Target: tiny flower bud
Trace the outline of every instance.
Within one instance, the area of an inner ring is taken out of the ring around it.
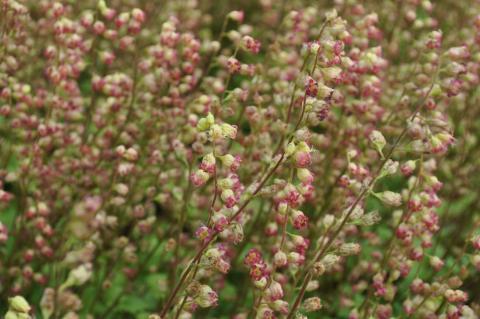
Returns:
[[[440,258],[436,256],[431,256],[429,260],[430,265],[437,271],[438,271],[443,267],[444,263]]]
[[[197,124],[197,129],[200,131],[205,131],[209,129],[214,123],[214,117],[210,112],[207,116],[207,117],[200,119]]]
[[[307,298],[303,303],[303,307],[307,313],[310,312],[314,312],[320,310],[322,307],[321,299],[318,297],[310,297],[312,298]]]
[[[382,151],[385,145],[386,145],[386,141],[382,133],[376,130],[375,130],[370,133],[369,138],[370,140],[377,150],[382,156],[383,158],[383,154]]]
[[[327,271],[331,269],[339,262],[340,258],[339,256],[332,254],[327,254],[326,256],[322,258],[321,262]]]
[[[316,276],[320,276],[324,274],[326,270],[324,264],[321,262],[315,262],[312,269],[314,275]]]
[[[221,126],[222,134],[226,137],[230,138],[231,139],[235,139],[237,134],[237,127],[226,123],[223,123]]]
[[[196,304],[201,307],[203,308],[207,308],[216,305],[218,300],[218,296],[216,292],[211,289],[208,285],[201,285],[198,295],[194,298]]]
[[[24,313],[28,313],[31,309],[30,305],[28,303],[23,296],[16,296],[12,298],[9,298],[8,303],[9,301],[9,309],[14,311],[15,312]]]
[[[215,168],[216,160],[214,155],[212,154],[214,153],[209,153],[204,156],[200,165],[200,169],[210,174],[212,174],[215,172]]]
[[[276,299],[272,304],[272,307],[274,310],[279,312],[283,314],[288,314],[289,309],[289,305],[288,302],[285,301],[280,299]],[[262,317],[260,318],[264,318],[266,317]]]
[[[237,201],[234,192],[230,189],[223,189],[221,193],[221,198],[224,202],[227,208],[229,208],[233,207],[236,203]]]
[[[309,184],[313,182],[314,178],[313,175],[308,169],[304,168],[298,168],[297,171],[297,177],[301,182],[305,184]]]
[[[244,12],[242,11],[238,11],[238,10],[236,11],[232,11],[228,14],[228,18],[229,18],[239,23],[242,23],[244,18]]]
[[[409,176],[412,174],[416,167],[416,163],[414,160],[410,160],[401,165],[400,170],[404,176]]]
[[[194,185],[198,187],[199,186],[203,185],[207,182],[210,177],[210,175],[206,172],[200,169],[198,170],[197,170],[191,174],[190,179],[193,184]]]
[[[345,243],[341,245],[338,250],[338,254],[341,256],[345,256],[356,255],[360,253],[361,248],[359,244],[357,243]]]
[[[298,210],[292,210],[291,213],[291,217],[293,225],[295,229],[303,229],[307,227],[308,227],[308,217],[302,212]]]
[[[288,261],[287,256],[284,252],[280,251],[279,251],[275,253],[274,258],[274,263],[276,267],[282,267],[286,266]]]
[[[390,191],[383,191],[385,192],[377,193],[372,193],[385,204],[391,206],[397,207],[401,205],[402,203],[401,195],[397,193]]]

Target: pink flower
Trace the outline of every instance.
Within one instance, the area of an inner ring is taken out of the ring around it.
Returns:
[[[472,240],[472,242],[474,249],[479,250],[480,250],[480,235],[475,236]]]
[[[210,287],[206,285],[202,285],[199,291],[199,293],[195,298],[195,303],[199,306],[203,308],[205,308],[217,305],[218,297],[217,293],[210,288]]]
[[[226,207],[229,208],[233,207],[236,203],[237,201],[234,192],[230,189],[223,189],[221,193],[221,197],[224,202]]]
[[[312,77],[308,76],[307,77],[305,81],[305,87],[306,95],[312,97],[316,97],[318,94],[318,82],[313,79]]]
[[[221,214],[222,213],[215,212],[212,217],[212,221],[215,229],[216,231],[220,232],[224,230],[228,224],[228,220],[225,215]]]
[[[262,256],[259,250],[255,248],[251,248],[253,249],[250,249],[244,259],[244,263],[249,266],[253,266],[253,265],[261,262],[262,260]]]
[[[241,68],[241,64],[240,63],[236,58],[232,57],[229,57],[227,61],[227,68],[229,73],[231,73],[231,74],[240,72]]]
[[[207,182],[210,177],[210,175],[206,172],[203,170],[199,169],[191,174],[190,179],[193,185],[197,186],[198,187],[203,185]]]
[[[213,233],[211,229],[204,225],[202,225],[196,230],[195,235],[196,237],[202,241],[206,241],[210,239],[212,234]]]
[[[257,40],[253,39],[252,37],[247,35],[243,37],[243,43],[245,47],[245,48],[253,53],[259,53],[261,45],[261,43]]]
[[[305,229],[307,226],[308,228],[308,217],[302,212],[298,210],[292,210],[291,214],[291,218],[293,225],[294,228],[297,229]]]
[[[242,23],[244,19],[244,13],[243,11],[235,10],[236,11],[231,11],[228,15],[229,18],[239,23]]]
[[[301,168],[305,168],[311,165],[311,155],[309,152],[303,151],[299,151],[294,154],[295,163],[297,167]]]
[[[250,271],[249,273],[251,278],[255,281],[257,281],[267,276],[268,274],[267,267],[265,263],[261,262],[262,263],[257,263],[251,266]]]

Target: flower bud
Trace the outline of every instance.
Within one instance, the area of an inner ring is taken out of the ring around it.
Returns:
[[[243,11],[235,10],[230,12],[227,17],[239,23],[242,23],[244,18],[244,13]]]
[[[321,299],[318,297],[310,297],[312,298],[307,298],[303,303],[303,307],[307,313],[310,312],[312,312],[320,310],[322,307]]]
[[[322,83],[321,82],[318,86],[318,91],[317,98],[324,100],[329,98],[333,95],[334,91],[335,90],[327,86]]]
[[[322,68],[321,71],[326,81],[335,81],[339,79],[341,75],[342,70],[338,67],[329,67],[327,68]]]
[[[303,168],[308,167],[311,163],[311,156],[310,151],[311,153],[310,147],[304,142],[302,142],[298,144],[296,148],[296,152],[294,153],[294,157],[295,163],[298,168]]]
[[[292,223],[295,229],[303,229],[307,227],[308,227],[308,217],[302,212],[298,210],[293,210],[292,209],[291,214]]]
[[[266,304],[262,304],[258,309],[255,319],[262,319],[275,318],[275,315],[273,310]],[[273,304],[272,305],[273,307]]]
[[[326,270],[325,267],[325,265],[321,262],[315,262],[312,269],[314,276],[320,276],[324,274]]]
[[[200,286],[198,295],[194,298],[196,304],[201,307],[203,308],[207,308],[216,305],[218,300],[218,296],[216,292],[211,289],[208,285],[202,285]]]
[[[439,257],[435,256],[431,256],[429,260],[430,265],[437,271],[438,271],[443,267],[444,263]]]
[[[371,142],[382,156],[383,158],[383,154],[382,151],[386,144],[386,140],[382,133],[376,130],[375,130],[370,133],[369,138]]]
[[[310,46],[310,50],[311,54],[315,54],[316,55],[319,51],[321,47],[319,43],[317,42],[313,42]]]
[[[214,123],[214,117],[210,112],[207,116],[207,117],[200,119],[197,124],[197,129],[200,131],[205,131],[209,129]]]
[[[357,243],[344,243],[339,247],[338,252],[338,254],[341,256],[359,255],[361,248],[359,244]]]
[[[237,127],[226,123],[222,123],[221,126],[222,134],[226,137],[230,138],[231,139],[235,139],[237,134]]]
[[[216,160],[214,155],[212,154],[214,153],[209,153],[204,156],[200,165],[200,169],[210,174],[213,174],[215,171]]]
[[[472,244],[475,250],[480,250],[480,235],[478,235],[472,238]]]
[[[212,221],[214,226],[217,231],[223,231],[228,224],[228,220],[224,214],[217,212],[215,212],[212,216]]]
[[[279,251],[275,253],[274,258],[274,265],[279,268],[286,266],[288,262],[287,256],[283,251]]]
[[[399,164],[395,161],[389,159],[385,164],[382,169],[382,175],[386,176],[388,175],[392,175],[396,173],[398,169]]]
[[[290,156],[295,153],[296,149],[296,146],[294,142],[290,142],[287,146],[285,150],[285,156],[289,157]]]
[[[29,313],[31,309],[31,308],[27,301],[26,301],[24,297],[20,296],[16,296],[8,299],[9,305],[9,309],[15,312],[22,313]]]
[[[285,301],[280,299],[276,299],[271,305],[274,310],[279,312],[283,314],[288,314],[289,310],[289,306],[288,302]],[[261,317],[264,318],[266,317]]]
[[[267,283],[267,279],[266,277],[262,277],[260,278],[255,280],[253,283],[255,286],[257,288],[262,290],[266,287]]]
[[[85,282],[89,280],[92,274],[92,265],[89,263],[85,264],[83,264],[72,270],[70,272],[66,282],[61,287],[66,288],[72,286],[80,286],[84,284]]]
[[[227,208],[229,208],[233,207],[236,203],[237,201],[234,192],[230,189],[223,189],[221,193],[221,198],[225,204]]]
[[[327,271],[331,269],[339,262],[340,258],[339,256],[332,254],[327,254],[326,256],[322,258],[321,262]]]
[[[331,10],[326,12],[325,17],[326,21],[329,22],[333,21],[336,17],[337,19],[338,14],[336,10],[337,9],[333,9]]]
[[[476,269],[478,271],[480,271],[480,254],[476,254],[471,257],[471,261],[473,265]]]
[[[288,207],[288,203],[284,201],[282,201],[278,206],[278,211],[281,215],[285,215],[287,213]]]
[[[401,195],[397,193],[390,191],[383,191],[385,192],[377,193],[372,193],[385,204],[391,206],[397,207],[401,205],[402,203]]]
[[[132,16],[137,22],[142,23],[145,21],[145,15],[144,11],[138,8],[134,8],[132,11]]]
[[[301,265],[305,261],[305,257],[302,255],[296,252],[290,252],[287,257],[288,258],[288,262],[297,265]]]
[[[400,170],[401,171],[403,175],[408,176],[412,174],[416,167],[416,163],[414,160],[410,160],[401,165]]]
[[[196,237],[202,241],[205,241],[209,239],[212,233],[212,230],[207,227],[208,226],[202,225],[196,230],[195,235]]]
[[[297,177],[301,182],[305,184],[309,184],[313,182],[314,178],[313,175],[308,169],[304,168],[298,168],[297,171]]]
[[[191,174],[190,179],[193,185],[198,187],[203,185],[207,182],[210,177],[210,175],[206,172],[200,169],[198,170],[197,170]]]
[[[233,155],[229,154],[224,154],[226,155],[220,156],[219,157],[220,160],[224,166],[230,168],[233,164],[235,160],[235,157]]]
[[[229,229],[231,230],[231,236],[230,240],[235,244],[237,244],[243,241],[244,235],[243,226],[240,224],[236,222],[232,222]]]

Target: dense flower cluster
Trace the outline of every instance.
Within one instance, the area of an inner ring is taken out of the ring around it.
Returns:
[[[0,0],[0,312],[6,319],[35,318],[176,318],[295,319],[312,318],[385,319],[389,318],[472,319],[480,317],[480,262],[479,165],[480,3],[476,1],[437,0],[333,1],[281,0],[213,1],[203,0],[162,1],[146,0]]]

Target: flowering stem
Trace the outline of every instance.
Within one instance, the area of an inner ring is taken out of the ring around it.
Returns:
[[[403,212],[393,230],[390,238],[388,242],[386,247],[387,253],[383,256],[378,273],[383,273],[387,262],[389,259],[394,248],[395,239],[396,233],[400,226],[409,216],[409,211],[408,204],[415,189],[419,186],[423,168],[423,153],[421,156],[420,163],[421,163],[419,176],[416,180],[414,186],[410,189],[405,206]],[[365,318],[368,314],[369,307],[368,305],[369,301],[373,294],[373,286],[370,286],[368,292],[367,296],[360,307],[360,311],[365,308],[362,318]],[[375,304],[374,309],[376,309],[377,304]]]
[[[185,282],[192,269],[194,264],[198,262],[201,258],[205,250],[216,237],[220,232],[216,230],[209,239],[204,242],[195,256],[184,271],[179,281],[168,298],[160,313],[160,318],[165,318],[165,317],[175,298],[178,293]],[[242,205],[237,211],[236,213],[229,218],[229,222],[235,220],[242,212],[252,200],[255,196],[263,187],[266,183],[279,167],[285,156],[285,153],[282,154],[275,165],[266,176],[251,195]]]
[[[354,202],[350,207],[345,217],[335,232],[329,239],[324,247],[323,247],[315,260],[315,262],[319,261],[324,255],[330,247],[336,238],[340,233],[359,203],[369,192],[380,175],[383,168],[387,162],[392,156],[394,152],[407,132],[408,127],[406,125],[383,160],[375,175],[359,194]],[[296,310],[300,304],[308,284],[312,276],[311,269],[310,269],[304,279],[298,295],[286,319],[292,319]],[[428,97],[433,87],[436,77],[436,75],[427,93],[417,103],[416,107],[410,118],[410,121],[414,119],[420,110],[423,104]]]

